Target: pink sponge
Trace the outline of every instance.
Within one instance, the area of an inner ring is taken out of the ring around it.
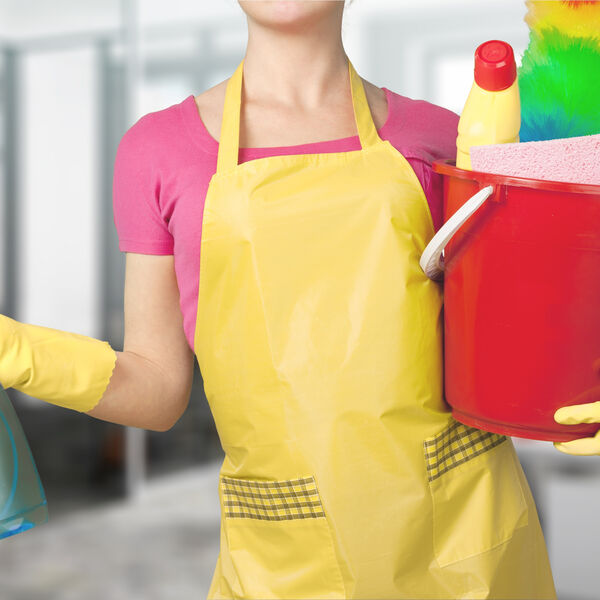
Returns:
[[[600,185],[600,134],[540,141],[474,146],[470,147],[470,156],[473,170],[504,175],[537,179]]]

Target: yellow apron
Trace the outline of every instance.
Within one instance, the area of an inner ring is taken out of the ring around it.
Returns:
[[[435,232],[426,198],[414,171],[400,152],[377,135],[360,78],[348,60],[353,108],[362,149],[355,151],[265,157],[238,164],[243,59],[227,84],[216,172],[210,181],[204,208],[195,347],[207,397],[225,455],[220,472],[221,548],[207,598],[320,598],[483,598],[556,599],[553,580],[535,505],[510,438],[467,427],[454,420],[443,397],[443,289],[422,272],[418,258]]]

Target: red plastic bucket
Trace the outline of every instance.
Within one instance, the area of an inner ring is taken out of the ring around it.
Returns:
[[[444,224],[423,253],[421,264],[433,279],[444,273],[445,393],[454,417],[462,423],[496,433],[548,441],[564,441],[593,436],[600,428],[599,424],[561,425],[554,421],[553,414],[561,406],[600,401],[600,186],[574,184],[504,176],[458,169],[452,159],[434,162],[433,170],[444,175]],[[438,255],[443,251],[443,265]]]

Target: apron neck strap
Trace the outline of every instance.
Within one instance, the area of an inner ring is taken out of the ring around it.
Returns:
[[[218,149],[217,172],[222,172],[233,168],[238,164],[240,119],[242,88],[242,80],[244,59],[243,58],[227,83]],[[356,72],[349,59],[348,64],[351,87],[352,100],[355,119],[362,150],[381,141],[374,124],[361,78]]]

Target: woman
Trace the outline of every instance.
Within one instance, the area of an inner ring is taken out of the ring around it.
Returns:
[[[121,139],[115,164],[114,209],[121,250],[127,252],[124,351],[115,353],[106,343],[72,334],[61,353],[87,365],[63,385],[70,396],[54,394],[53,401],[108,421],[163,431],[173,426],[188,404],[195,354],[225,455],[220,475],[221,547],[208,598],[556,598],[536,508],[510,439],[457,424],[443,398],[442,288],[422,273],[417,260],[441,222],[441,189],[430,161],[454,155],[458,116],[440,107],[407,98],[361,79],[344,52],[341,36],[343,1],[239,1],[249,23],[247,52],[231,77],[196,97],[142,117]],[[33,391],[50,400],[46,380]]]

